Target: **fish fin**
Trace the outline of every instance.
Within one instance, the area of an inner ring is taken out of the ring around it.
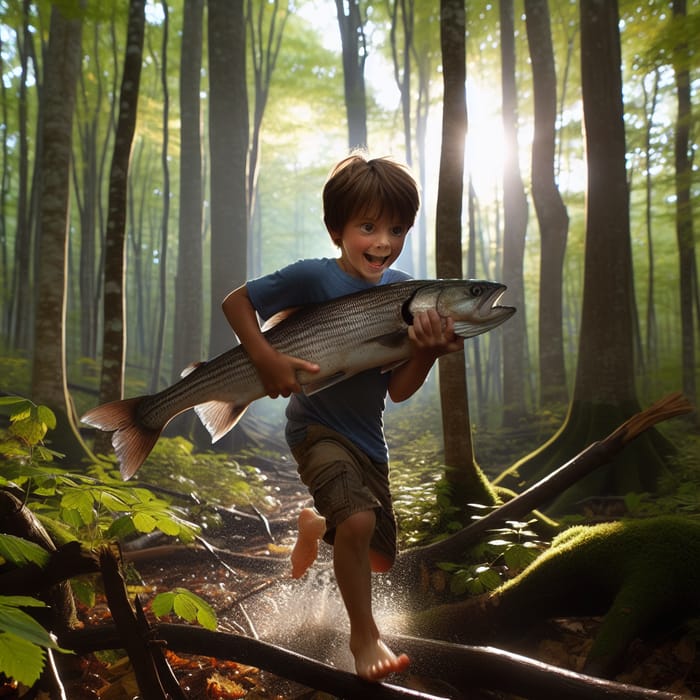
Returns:
[[[261,328],[261,332],[266,332],[299,310],[302,307],[297,306],[282,310],[278,312],[265,321]]]
[[[381,373],[383,374],[391,371],[406,363],[409,360],[405,359],[401,359],[393,363],[388,364],[381,367]]]
[[[407,330],[400,330],[385,334],[385,335],[372,338],[370,342],[375,343],[388,347],[396,347],[406,342],[407,336]]]
[[[200,420],[210,434],[213,442],[217,441],[227,434],[239,421],[248,407],[248,404],[241,406],[230,402],[220,401],[210,401],[195,406],[194,409]]]
[[[302,390],[305,395],[310,396],[338,383],[346,379],[349,376],[344,372],[341,371],[317,381],[312,381],[302,385]]]
[[[484,326],[480,324],[476,324],[465,321],[454,321],[454,333],[459,336],[465,338],[470,338],[490,330],[491,326],[488,325]]]
[[[181,373],[180,372],[180,377],[183,378],[187,376],[193,372],[201,366],[206,364],[206,361],[197,361],[193,362],[183,369]]]
[[[160,436],[162,429],[149,429],[139,425],[137,413],[138,406],[143,397],[132,398],[106,403],[92,409],[81,417],[82,422],[93,427],[106,431],[114,431],[111,440],[119,465],[121,476],[125,481],[129,479],[136,473],[150,453]]]

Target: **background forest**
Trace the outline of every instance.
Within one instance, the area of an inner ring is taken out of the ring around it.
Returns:
[[[502,302],[518,306],[517,321],[469,344],[465,354],[474,416],[482,426],[519,425],[537,411],[564,411],[571,395],[578,358],[584,278],[587,181],[581,71],[581,13],[591,12],[575,2],[468,2],[466,8],[466,89],[468,122],[461,212],[448,231],[463,253],[457,276],[443,266],[435,233],[440,161],[456,148],[443,137],[443,66],[438,3],[419,2],[238,2],[189,0],[176,3],[61,3],[2,2],[2,197],[0,218],[2,306],[2,387],[58,408],[64,406],[64,380],[79,412],[100,401],[156,390],[172,382],[188,363],[222,351],[235,342],[218,308],[223,295],[246,280],[298,258],[335,254],[320,219],[320,192],[328,169],[354,145],[366,145],[373,155],[392,154],[411,163],[424,190],[421,215],[399,266],[416,275],[496,278],[510,286]],[[621,2],[619,9],[631,263],[634,390],[643,404],[680,388],[694,401],[697,373],[698,292],[692,206],[698,190],[696,129],[698,2]],[[536,201],[542,176],[542,144],[550,140],[554,199]],[[607,250],[604,215],[597,231],[605,272],[627,278],[627,263],[616,266],[614,246]],[[60,197],[69,197],[69,226],[42,224]],[[598,334],[618,323],[613,306]],[[600,82],[616,66],[600,64]],[[53,142],[69,151],[51,155]],[[68,159],[70,170],[51,169]]]
[[[146,488],[124,486],[100,455],[112,454],[107,435],[84,431],[77,417],[98,403],[156,391],[172,383],[187,365],[227,350],[235,340],[219,308],[224,295],[247,280],[300,258],[335,254],[321,219],[321,189],[330,167],[356,145],[409,162],[422,186],[422,210],[398,266],[417,277],[490,278],[509,286],[502,301],[519,309],[506,325],[466,343],[464,353],[442,358],[425,389],[404,408],[391,407],[390,433],[406,582],[418,582],[418,565],[464,559],[469,505],[499,506],[502,494],[528,496],[529,487],[650,403],[677,391],[697,405],[700,310],[694,213],[700,187],[697,162],[700,0],[467,1],[377,0],[129,0],[0,0],[0,295],[0,404],[10,417],[0,433],[2,505],[12,516],[40,519],[63,546],[127,539],[156,530],[186,542],[213,526],[197,508],[181,509]],[[579,513],[584,499],[616,497],[619,510],[601,515],[681,513],[686,517],[676,551],[651,527],[669,561],[637,566],[654,597],[674,565],[697,605],[697,556],[686,545],[698,542],[698,413],[683,401],[661,418],[689,413],[675,432],[649,430],[607,466],[532,503],[514,498],[500,508],[522,507],[521,518],[544,503],[551,515]],[[193,420],[178,420],[173,429],[192,440],[160,441],[150,465],[214,502],[283,510],[255,465],[264,464],[281,484],[289,465],[284,455],[258,450],[245,466],[235,462],[244,436],[276,448],[282,402],[263,401],[215,454]],[[32,581],[0,596],[15,614],[0,632],[0,668],[6,676],[34,683],[55,640],[29,632],[15,591],[34,592],[50,554],[32,551],[3,524],[0,553]],[[500,552],[483,565],[448,568],[453,593],[490,591],[537,556],[530,550],[526,560],[501,566]],[[107,568],[76,549],[75,568],[55,580]],[[204,603],[177,587],[197,619],[215,625]],[[471,441],[491,438],[483,480]],[[93,609],[96,590],[75,580],[75,591]],[[568,603],[589,598],[572,594],[569,583],[554,584]],[[519,545],[529,524],[507,521]],[[545,567],[535,590],[547,592],[552,576]],[[517,603],[510,621],[533,607],[530,599]],[[452,608],[443,617],[448,636],[455,625]],[[150,610],[167,615],[174,607],[161,601]],[[595,449],[580,466],[598,467]],[[648,584],[649,572],[663,571],[664,580]],[[647,551],[634,540],[624,553]],[[183,581],[182,570],[172,567],[176,587]],[[425,545],[434,533],[453,535]]]

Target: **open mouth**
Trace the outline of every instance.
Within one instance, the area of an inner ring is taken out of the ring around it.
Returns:
[[[371,264],[375,266],[383,266],[389,258],[389,256],[378,256],[365,253],[364,256],[367,261]]]
[[[498,304],[506,289],[505,285],[499,285],[483,297],[479,305],[479,315],[483,318],[491,317],[496,318],[508,317],[515,312],[515,308]]]

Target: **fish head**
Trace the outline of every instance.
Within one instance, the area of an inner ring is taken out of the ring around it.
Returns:
[[[483,280],[437,280],[418,289],[409,302],[408,307],[409,317],[418,312],[434,309],[444,318],[451,317],[454,321],[456,335],[467,338],[484,333],[496,327],[512,316],[517,311],[514,307],[498,305],[498,301],[507,288],[504,284]]]

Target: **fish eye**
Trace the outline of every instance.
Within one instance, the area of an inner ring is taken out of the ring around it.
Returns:
[[[478,297],[482,295],[484,291],[483,287],[484,286],[475,284],[475,285],[470,286],[469,290],[471,295],[474,297]]]

